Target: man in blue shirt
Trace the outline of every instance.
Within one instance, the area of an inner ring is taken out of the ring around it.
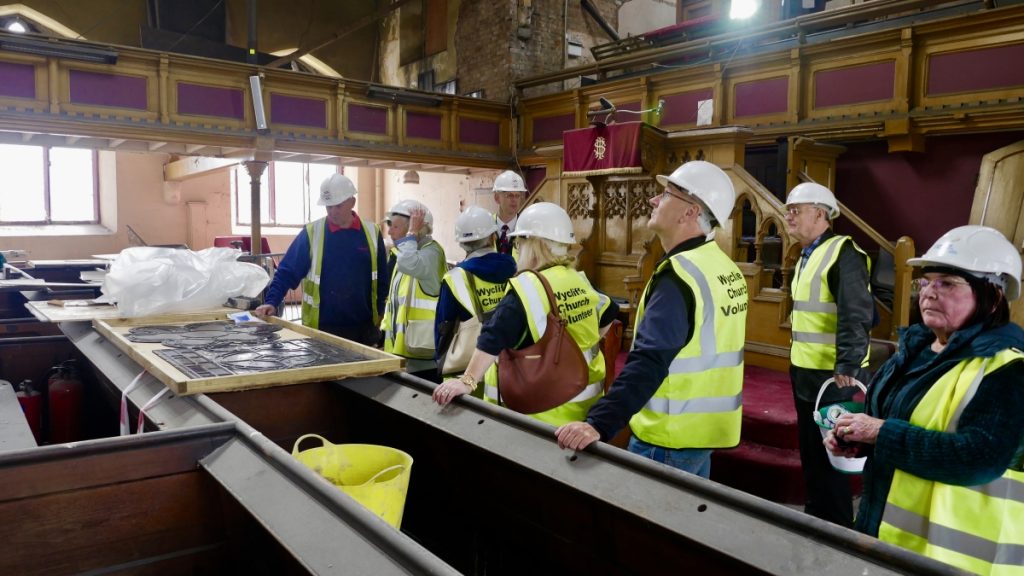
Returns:
[[[333,174],[321,183],[319,205],[326,207],[326,217],[307,224],[298,234],[282,260],[266,293],[265,302],[254,311],[260,317],[276,314],[286,292],[303,283],[302,320],[304,325],[371,346],[378,342],[380,317],[387,296],[388,282],[378,280],[386,270],[386,254],[380,230],[374,223],[361,219],[353,209],[357,190],[349,178],[341,174]]]

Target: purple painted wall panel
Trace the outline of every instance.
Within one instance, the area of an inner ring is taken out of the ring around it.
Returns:
[[[440,115],[419,113],[415,112],[406,112],[406,137],[434,140],[440,141],[442,132],[442,118]]]
[[[572,130],[576,128],[575,121],[575,114],[570,112],[566,114],[557,116],[539,117],[533,119],[533,142],[554,141],[562,142],[562,133],[567,130]]]
[[[500,125],[496,122],[466,118],[459,118],[459,138],[462,143],[499,147],[500,143]]]
[[[536,191],[546,177],[546,167],[526,167],[523,172],[525,184],[530,192]]]
[[[307,98],[278,94],[271,94],[270,101],[271,122],[275,123],[314,127],[327,129],[326,101],[322,99]]]
[[[147,110],[147,93],[146,79],[142,77],[119,75],[71,69],[69,73],[70,101],[76,104],[83,104],[109,106],[142,110]]]
[[[177,101],[178,113],[185,114],[222,117],[240,120],[244,119],[244,98],[242,89],[216,87],[179,82],[177,86]]]
[[[709,87],[702,89],[667,95],[662,98],[665,102],[660,125],[685,124],[691,124],[696,122],[698,101],[713,99],[713,89]]]
[[[35,98],[35,88],[34,65],[12,63],[8,62],[0,62],[0,95],[5,96],[23,98]]]
[[[735,111],[735,117],[743,117],[786,112],[788,108],[788,76],[738,83],[734,89]]]
[[[1024,85],[1024,44],[1014,44],[1005,46],[934,55],[928,59],[926,94],[930,96],[945,94],[1005,88]]]
[[[387,108],[348,103],[348,129],[352,131],[370,133],[383,135],[387,135],[387,124],[388,112]]]
[[[847,105],[868,102],[890,100],[894,97],[895,61],[882,62],[844,68],[820,71],[814,74],[814,108]]]
[[[1024,131],[985,134],[927,137],[924,153],[890,153],[885,139],[864,143],[848,143],[848,149],[836,161],[836,192],[838,199],[875,228],[882,236],[892,239],[907,235],[913,239],[918,253],[922,253],[941,235],[953,227],[968,224],[979,170],[985,154],[1024,138]],[[839,218],[835,230],[841,234],[853,234],[860,245],[871,252],[877,244],[863,236],[846,218]]]

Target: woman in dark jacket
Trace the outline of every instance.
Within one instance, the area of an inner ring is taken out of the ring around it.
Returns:
[[[862,532],[978,574],[1007,574],[1024,564],[1024,474],[1021,470],[1024,406],[1024,330],[1009,321],[1009,302],[1020,294],[1021,259],[1017,250],[996,230],[981,226],[963,226],[946,233],[921,257],[907,262],[922,269],[919,299],[923,322],[901,331],[899,352],[883,365],[869,386],[865,414],[844,414],[824,441],[831,453],[851,457],[866,455],[864,492],[855,527]]]

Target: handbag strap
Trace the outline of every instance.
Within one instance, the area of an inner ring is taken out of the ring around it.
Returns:
[[[550,312],[558,316],[556,299],[550,284],[546,278],[538,271],[529,270],[523,272],[530,272],[537,276],[545,289],[549,302]]]

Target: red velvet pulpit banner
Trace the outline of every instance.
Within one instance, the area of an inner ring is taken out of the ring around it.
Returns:
[[[625,123],[595,126],[563,132],[563,176],[585,176],[615,174],[636,174],[642,172],[640,145],[640,139],[643,122]]]

